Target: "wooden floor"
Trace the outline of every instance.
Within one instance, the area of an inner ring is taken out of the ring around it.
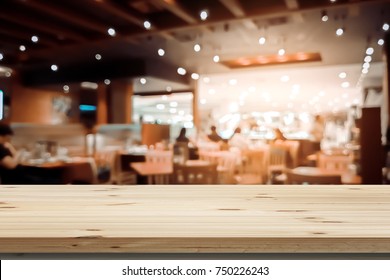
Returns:
[[[0,186],[0,253],[31,252],[164,252],[168,253],[187,252],[333,252],[349,253],[354,252],[390,252],[390,186],[223,186],[219,185],[209,186],[86,186],[65,185],[57,186]]]

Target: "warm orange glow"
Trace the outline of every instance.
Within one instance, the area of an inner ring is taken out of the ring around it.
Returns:
[[[286,54],[281,56],[276,54],[274,55],[263,56],[247,57],[243,57],[236,59],[221,61],[219,62],[230,68],[234,68],[251,67],[271,65],[292,63],[307,62],[322,61],[321,55],[318,53],[310,53],[300,52],[298,53],[290,54]]]

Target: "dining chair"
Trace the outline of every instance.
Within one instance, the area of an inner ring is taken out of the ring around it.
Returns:
[[[288,150],[288,155],[287,166],[290,168],[294,168],[298,166],[299,156],[299,151],[300,145],[299,141],[289,140],[285,140],[284,143]]]
[[[336,154],[337,155],[330,154],[326,154],[318,151],[317,156],[317,167],[328,170],[343,171],[348,171],[349,167],[353,162],[353,156],[352,154],[348,155]]]
[[[217,164],[218,182],[222,184],[230,184],[234,183],[234,176],[236,168],[236,166],[238,162],[238,158],[236,153],[228,151],[221,151],[217,160]]]
[[[79,164],[74,164],[67,166],[64,170],[63,176],[63,180],[70,183],[71,184],[98,184],[98,175],[97,166],[94,158],[90,157],[88,158],[87,158],[85,162],[77,163]]]
[[[158,162],[171,163],[173,159],[173,152],[168,150],[169,151],[157,150],[148,150],[145,155],[146,161],[147,162]]]
[[[204,166],[189,166],[177,164],[174,164],[173,169],[174,170],[171,181],[174,184],[217,184],[218,180],[217,173],[217,164],[212,164]]]
[[[265,150],[249,150],[244,152],[243,153],[243,158],[242,167],[239,173],[234,176],[234,178],[237,184],[241,184],[245,185],[252,184],[264,184],[267,179],[267,159],[266,161],[267,151]]]
[[[270,145],[269,149],[268,162],[268,181],[269,179],[272,184],[274,176],[283,173],[284,169],[286,169],[287,155],[288,152],[286,148],[275,145]]]
[[[130,169],[130,165],[128,157],[125,156],[119,153],[117,153],[115,159],[114,169],[115,177],[115,183],[119,185],[133,185],[137,184],[137,173],[133,170]],[[142,156],[142,161],[144,160]]]
[[[285,184],[342,184],[341,175],[309,175],[297,174],[292,171],[293,170],[287,169],[283,172],[285,172],[287,178]]]
[[[96,152],[94,157],[96,162],[98,175],[98,179],[99,183],[114,184],[117,180],[118,167],[118,163],[117,159],[119,152],[119,148],[104,148]]]
[[[148,150],[145,156],[146,160],[146,162],[160,163],[165,164],[172,164],[173,162],[173,151],[167,150],[169,151],[153,150]],[[154,175],[150,178],[153,183],[158,184],[169,184],[169,175]]]

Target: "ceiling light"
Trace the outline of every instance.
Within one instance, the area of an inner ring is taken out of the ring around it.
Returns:
[[[186,74],[186,70],[184,68],[180,67],[177,69],[177,73],[180,75],[185,75]]]
[[[377,44],[381,46],[384,45],[384,40],[383,39],[379,39],[377,43],[379,43]]]
[[[166,89],[167,92],[171,92],[172,90],[173,89],[169,86],[167,86]]]
[[[237,80],[235,79],[230,79],[229,82],[230,85],[236,85],[237,84]]]
[[[94,90],[98,89],[98,84],[93,82],[82,82],[81,85],[82,88],[92,89]]]
[[[64,85],[63,87],[63,91],[66,93],[70,92],[69,91],[69,86],[68,85]]]
[[[363,69],[364,68],[368,69],[370,66],[371,65],[367,62],[366,61],[363,65]]]
[[[266,38],[264,37],[260,37],[258,41],[260,45],[264,45],[266,42]]]
[[[101,60],[102,56],[99,54],[95,54],[95,59],[97,60]]]
[[[219,55],[216,55],[213,57],[213,61],[217,63],[221,60],[220,59]]]
[[[57,71],[58,70],[58,66],[56,64],[52,64],[54,65],[51,65],[51,70],[53,71]]]
[[[291,78],[287,75],[282,76],[280,79],[282,82],[288,82],[290,79]]]
[[[199,79],[199,74],[195,73],[192,73],[191,76],[192,79],[197,80]]]
[[[213,95],[216,93],[215,89],[209,89],[208,92],[208,94]]]
[[[283,56],[285,54],[285,50],[282,48],[278,50],[278,54],[279,56]]]
[[[206,104],[207,100],[205,99],[201,99],[200,102],[202,104]]]
[[[201,46],[199,44],[195,44],[194,47],[193,46],[195,52],[199,52],[201,50]]]
[[[31,41],[35,43],[37,43],[39,39],[38,38],[38,37],[34,35],[34,36],[31,37]]]
[[[363,74],[367,74],[369,70],[367,69],[369,68],[363,68],[362,71]]]
[[[364,58],[364,62],[369,63],[372,61],[372,57],[368,55]]]
[[[112,82],[108,79],[105,79],[104,82],[107,86],[108,85]]]
[[[382,28],[384,31],[388,31],[389,29],[389,24],[388,23],[384,23],[382,27]]]
[[[329,18],[326,11],[322,11],[321,18],[322,21],[324,22],[328,21]]]
[[[164,110],[165,109],[165,105],[163,104],[157,104],[156,107],[158,110]]]
[[[331,3],[334,3],[338,0],[330,0]]]
[[[145,78],[141,78],[140,81],[141,84],[145,85],[147,81],[146,80]]]
[[[366,53],[368,55],[372,55],[374,53],[374,49],[372,47],[368,47],[370,48],[367,48]]]
[[[350,86],[349,82],[343,82],[341,85],[342,88],[348,88]]]
[[[0,61],[3,60],[4,57],[2,53],[0,53]]]
[[[209,83],[210,82],[210,78],[208,77],[204,77],[203,80],[204,83]]]
[[[173,101],[171,102],[170,103],[170,107],[177,107],[178,106],[178,102],[174,101]]]
[[[202,21],[203,19],[203,21],[207,19],[208,17],[208,12],[206,10],[202,10],[200,13],[200,17]]]
[[[339,78],[343,79],[347,77],[347,74],[344,72],[340,72],[342,73],[339,73],[338,77],[339,75]]]
[[[145,22],[144,20],[143,26],[144,24],[144,28],[148,30],[151,29],[151,23],[150,22],[146,20]]]
[[[23,52],[26,51],[26,47],[24,45],[20,45],[19,48],[19,50]]]
[[[344,29],[342,28],[338,28],[336,31],[336,35],[338,36],[342,36],[344,33]]]
[[[170,108],[169,111],[170,113],[175,114],[177,111],[177,109],[175,108]]]
[[[165,54],[165,50],[161,48],[159,49],[158,50],[158,55],[160,56],[164,56]]]
[[[114,36],[116,35],[116,32],[114,28],[109,28],[107,31],[109,35],[113,37]]]

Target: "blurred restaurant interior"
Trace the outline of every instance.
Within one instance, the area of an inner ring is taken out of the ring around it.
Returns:
[[[390,2],[382,0],[276,0],[264,1],[242,0],[101,0],[81,1],[5,0],[0,3],[0,122],[11,126],[13,133],[11,142],[17,153],[18,168],[31,180],[21,183],[42,184],[388,184],[390,180],[389,69]],[[16,183],[5,179],[9,170],[2,164],[7,155],[0,154],[2,184]],[[178,136],[185,127],[185,135]],[[215,127],[214,137],[209,137]]]

